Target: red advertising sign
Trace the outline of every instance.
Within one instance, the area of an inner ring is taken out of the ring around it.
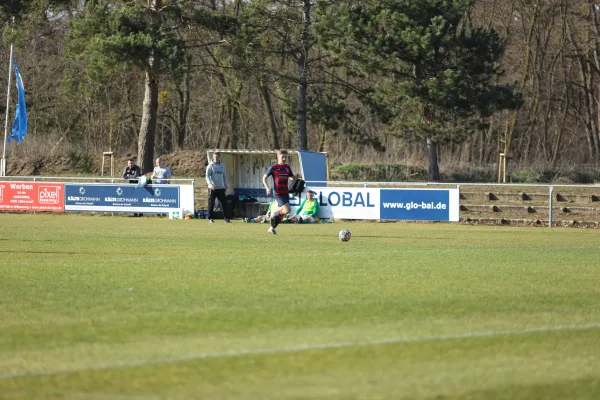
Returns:
[[[0,181],[0,210],[31,211],[50,211],[55,212],[60,211],[64,211],[64,184],[60,183],[20,182]]]

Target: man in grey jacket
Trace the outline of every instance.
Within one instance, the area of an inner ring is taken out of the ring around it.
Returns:
[[[226,168],[220,161],[220,153],[213,153],[212,158],[212,162],[207,166],[206,173],[206,179],[209,191],[208,208],[208,216],[207,216],[209,223],[214,223],[214,213],[213,209],[215,204],[215,199],[218,199],[223,209],[225,223],[230,223],[231,214],[229,215],[231,211],[226,205],[225,200],[225,196],[227,187]]]

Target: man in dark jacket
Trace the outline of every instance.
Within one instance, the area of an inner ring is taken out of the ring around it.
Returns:
[[[141,170],[139,166],[135,165],[134,160],[135,159],[130,159],[127,163],[127,168],[126,166],[123,172],[123,179],[128,179],[129,183],[133,183],[137,184],[138,183],[138,179],[141,175]]]
[[[130,159],[127,163],[127,168],[126,166],[123,172],[123,179],[128,179],[129,183],[138,184],[138,179],[141,175],[141,170],[139,166],[135,165],[134,159]],[[141,212],[140,214],[134,213],[133,216],[136,217],[140,217],[142,216]]]

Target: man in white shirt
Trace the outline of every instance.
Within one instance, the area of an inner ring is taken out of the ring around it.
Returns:
[[[151,176],[152,182],[158,184],[167,184],[172,175],[169,167],[163,165],[162,159],[160,157],[155,160],[156,165]]]
[[[218,199],[223,209],[225,223],[231,223],[230,218],[232,217],[231,212],[225,201],[227,186],[227,178],[226,167],[221,162],[219,153],[214,153],[212,156],[212,160],[206,170],[206,180],[209,191],[208,212],[209,213],[207,217],[209,223],[214,223],[214,213],[213,209],[215,204],[215,199]]]

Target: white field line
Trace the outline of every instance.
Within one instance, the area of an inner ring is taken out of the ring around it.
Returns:
[[[564,331],[579,331],[600,328],[600,323],[588,323],[590,324],[572,325],[548,326],[518,330],[506,330],[475,332],[467,332],[454,334],[406,337],[394,337],[375,340],[339,342],[334,342],[318,344],[304,344],[289,346],[267,348],[232,350],[233,351],[195,353],[179,357],[150,359],[137,361],[125,360],[109,363],[58,369],[31,371],[20,371],[0,374],[0,381],[14,378],[44,376],[121,368],[131,368],[152,365],[169,364],[206,359],[215,359],[231,357],[293,353],[307,351],[371,346],[392,344],[425,342],[434,341],[446,341],[477,338],[485,338],[501,336],[513,336],[537,333],[546,333]]]
[[[107,263],[122,262],[151,261],[170,260],[173,258],[165,257],[128,257],[126,258],[105,259],[91,260],[86,262],[91,263]],[[387,251],[383,252],[379,251],[366,251],[347,253],[349,252],[341,252],[337,253],[333,252],[327,252],[328,255],[348,256],[379,254],[405,254],[411,252],[420,253],[424,251],[413,251],[397,250],[395,251]],[[64,265],[76,263],[81,263],[81,259],[64,259],[54,260],[50,259],[43,265]],[[38,260],[15,260],[17,261],[12,261],[6,266],[21,265],[36,265],[41,262]],[[218,258],[223,259],[236,259],[240,257],[236,255],[225,255]],[[177,259],[182,260],[197,259],[197,256],[182,257],[178,255]],[[443,251],[446,249],[432,248],[424,250],[426,251],[434,251],[438,252]],[[322,254],[317,253],[315,254],[305,254],[304,256],[322,257]],[[41,254],[42,257],[47,258],[47,254]],[[79,254],[72,254],[75,256]]]
[[[400,254],[434,252],[438,253],[464,252],[463,248],[452,248],[442,249],[435,247],[428,248],[407,250],[403,249],[383,251],[358,251],[326,252],[331,256],[350,256],[379,254]],[[106,259],[90,260],[89,263],[103,263],[124,262],[151,261],[170,260],[173,258],[165,257],[129,257],[125,258]],[[62,259],[54,260],[50,259],[44,265],[81,263],[81,259]],[[18,260],[10,262],[9,266],[18,265],[24,265],[39,264],[40,260]],[[303,257],[322,257],[323,253],[312,253],[310,254],[304,254]],[[218,258],[223,259],[236,259],[240,256],[234,255],[225,255]],[[503,250],[495,247],[487,248],[483,247],[477,247],[477,250]],[[178,255],[177,258],[181,260],[197,259],[197,256],[182,257]],[[41,254],[42,258],[47,258],[47,254]],[[571,249],[575,247],[571,246],[564,249]],[[76,256],[80,254],[72,254]],[[555,248],[560,250],[560,247]]]
[[[104,259],[85,261],[88,263],[103,263],[124,262],[147,261],[153,261],[168,260],[171,258],[165,257],[129,257],[127,258]],[[50,260],[44,265],[65,264],[79,263],[83,262],[79,259],[61,259],[59,260]],[[9,265],[23,265],[38,264],[41,262],[38,260],[18,260],[16,261],[11,261]],[[47,259],[47,255],[45,255]]]

